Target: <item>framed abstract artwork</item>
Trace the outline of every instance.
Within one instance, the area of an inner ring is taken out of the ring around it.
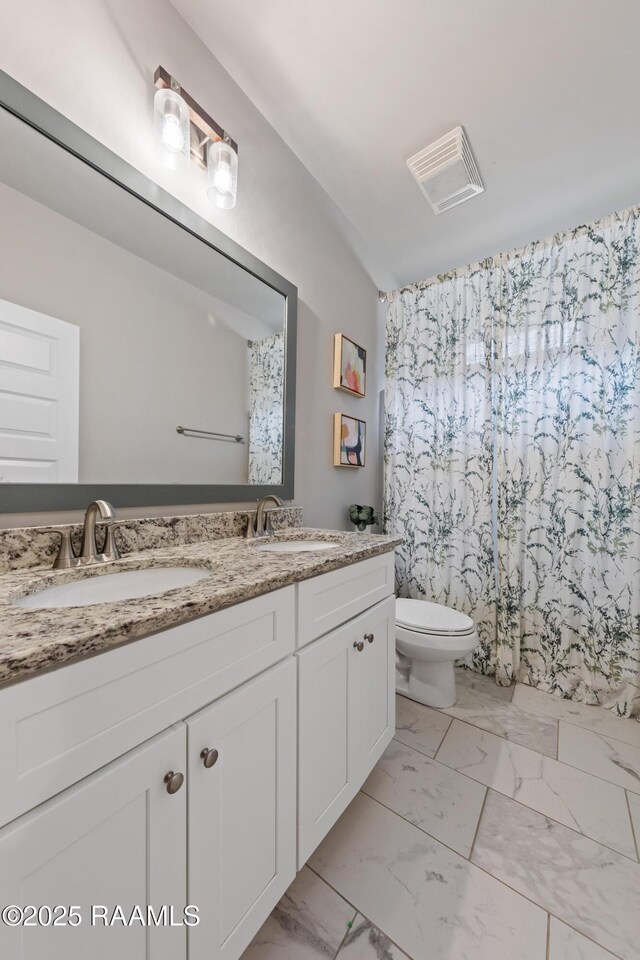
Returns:
[[[334,338],[334,379],[333,386],[353,395],[361,397],[365,397],[366,375],[366,350],[342,334],[336,334]]]
[[[366,422],[362,420],[337,412],[334,416],[334,466],[347,467],[365,467],[366,440]]]

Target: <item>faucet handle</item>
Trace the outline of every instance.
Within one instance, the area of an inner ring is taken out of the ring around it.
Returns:
[[[253,512],[247,512],[245,515],[247,519],[247,525],[246,530],[244,535],[245,539],[252,540],[256,535],[255,518]]]
[[[107,521],[102,525],[106,528],[104,544],[102,550],[102,554],[107,560],[114,561],[121,559],[121,554],[115,539],[115,530],[123,525],[124,521]]]
[[[71,528],[67,529],[51,526],[39,528],[39,532],[47,532],[59,534],[60,538],[59,550],[53,565],[53,569],[67,569],[79,565],[79,559],[75,554],[71,540]]]

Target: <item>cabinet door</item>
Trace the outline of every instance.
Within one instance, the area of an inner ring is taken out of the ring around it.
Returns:
[[[357,708],[355,712],[357,727],[356,741],[358,746],[358,772],[359,786],[363,783],[392,739],[395,729],[395,599],[391,597],[376,606],[361,618],[359,640],[364,642],[364,647],[358,659],[357,684]]]
[[[186,787],[170,795],[163,780],[168,770],[185,773],[185,727],[181,723],[0,830],[0,904],[78,906],[82,924],[75,926],[0,927],[0,956],[29,960],[68,960],[72,957],[90,957],[94,960],[148,960],[166,960],[186,957],[186,935],[184,926],[144,926],[138,921],[129,926],[117,921],[111,926],[100,920],[92,926],[91,905],[101,905],[108,920],[117,905],[128,919],[134,906],[139,905],[147,917],[147,907],[173,906],[174,922],[181,922],[186,901]]]
[[[237,960],[295,876],[296,783],[296,669],[291,659],[261,675],[188,720],[189,820],[189,895],[200,910],[201,923],[189,931],[189,960]],[[214,763],[207,768],[200,753],[217,750]]]
[[[316,847],[357,792],[358,749],[353,733],[356,722],[356,686],[358,662],[362,657],[353,644],[360,631],[348,624],[310,645],[296,656],[298,663],[299,729],[298,752],[298,869],[302,867]]]
[[[390,597],[298,653],[299,734],[298,753],[298,865],[300,869],[356,794],[393,736],[395,720],[395,663],[394,598]]]

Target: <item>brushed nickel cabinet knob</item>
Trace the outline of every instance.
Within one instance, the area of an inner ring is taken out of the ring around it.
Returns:
[[[219,755],[218,749],[212,749],[205,747],[200,754],[204,767],[208,769],[212,767],[217,762]]]
[[[369,633],[364,635],[364,639],[367,640],[370,645],[374,642],[375,636],[373,633]]]
[[[177,793],[184,783],[184,774],[177,772],[169,771],[165,776],[163,781],[166,785],[167,792],[171,795]]]
[[[364,642],[362,641],[354,641],[353,645],[356,650],[357,648],[358,652],[362,652],[364,648]]]

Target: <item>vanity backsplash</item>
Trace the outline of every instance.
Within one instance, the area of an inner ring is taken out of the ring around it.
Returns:
[[[178,545],[187,545],[205,541],[244,536],[249,510],[195,514],[191,515],[128,519],[117,521],[116,539],[122,555],[143,550]],[[0,530],[0,575],[14,570],[52,565],[58,550],[60,537],[49,528],[35,526]],[[274,530],[279,530],[302,526],[302,509],[298,507],[283,507],[269,512]],[[82,532],[82,523],[59,525],[59,529],[71,529],[74,547],[79,549]]]

